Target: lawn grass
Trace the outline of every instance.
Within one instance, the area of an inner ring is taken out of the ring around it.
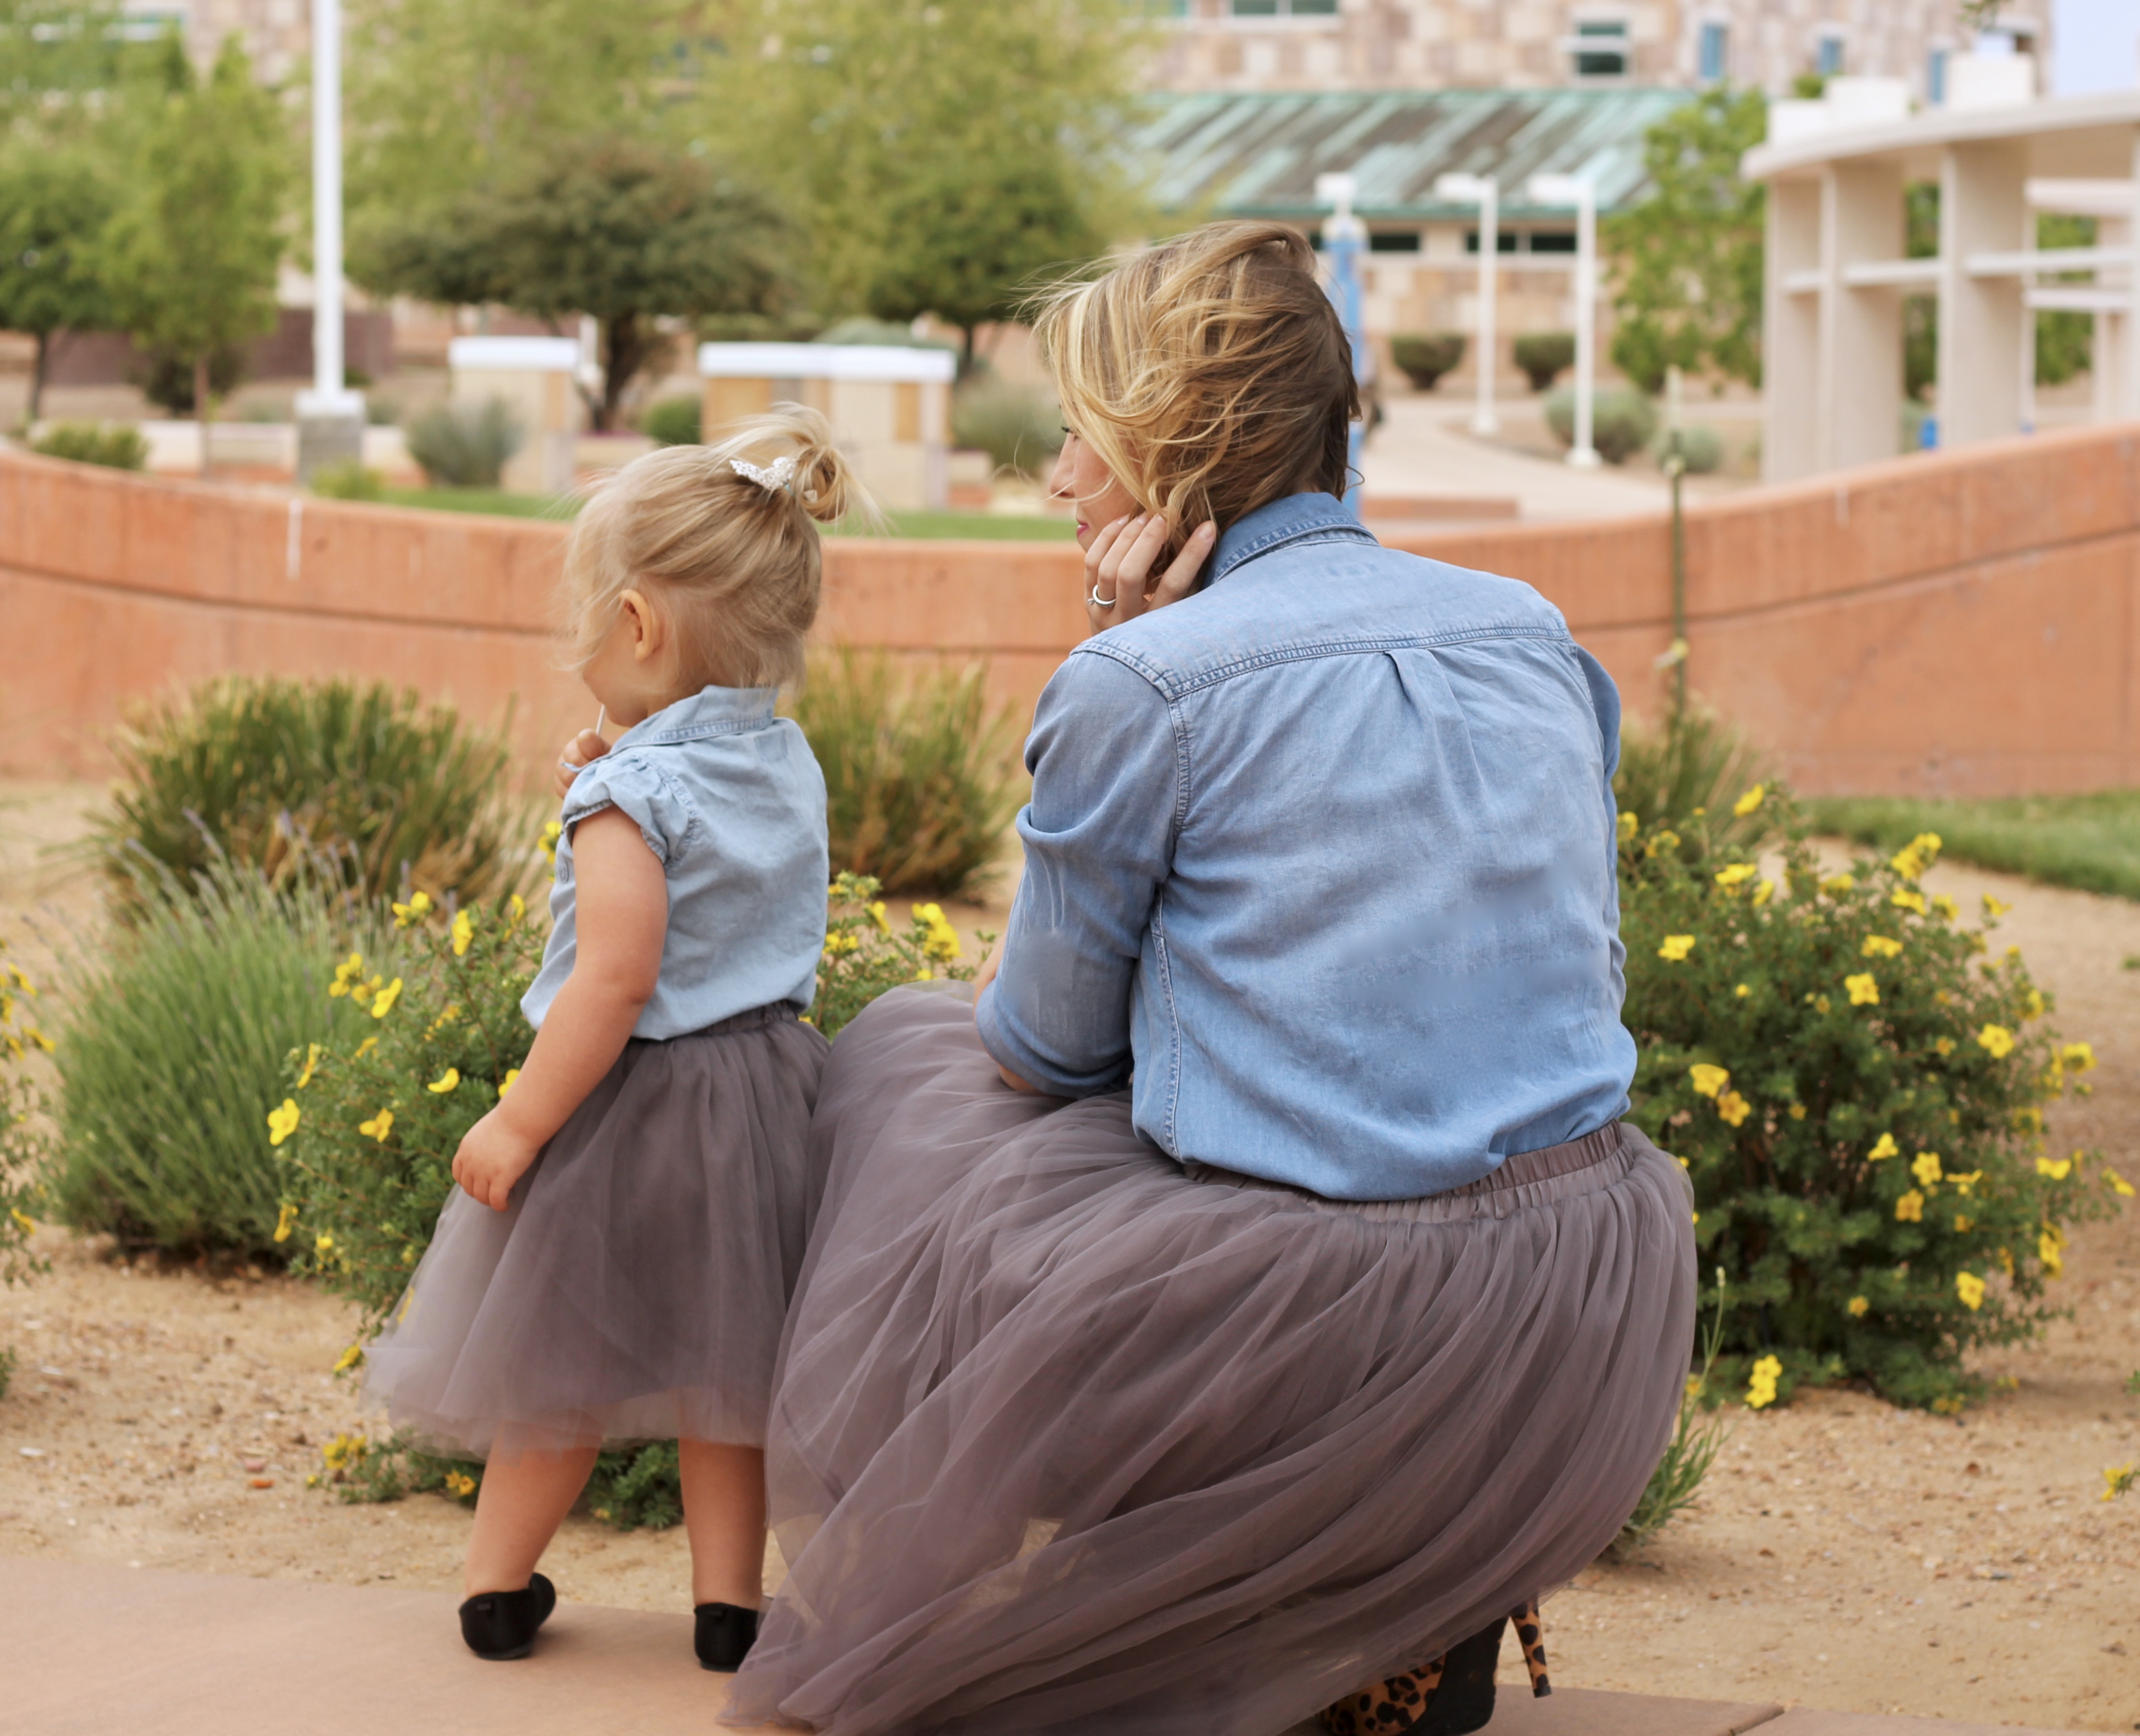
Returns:
[[[1894,797],[1808,798],[1803,807],[1817,828],[1884,848],[1899,848],[1921,831],[1939,833],[1947,856],[1987,868],[2022,874],[2050,884],[2140,900],[2140,790],[2118,790],[2084,794],[1978,800],[1935,800]]]
[[[901,537],[1071,542],[1075,527],[1069,519],[1049,517],[917,510],[890,512],[890,535]],[[543,497],[495,489],[387,487],[380,496],[384,504],[510,517],[567,520],[577,515],[583,501],[581,496]],[[835,527],[829,534],[867,534],[861,527]]]

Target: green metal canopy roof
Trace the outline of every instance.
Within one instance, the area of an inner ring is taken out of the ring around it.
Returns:
[[[1452,90],[1328,93],[1165,94],[1152,97],[1150,116],[1126,142],[1158,170],[1152,193],[1163,209],[1245,218],[1313,218],[1327,210],[1313,196],[1318,174],[1347,171],[1357,177],[1356,213],[1367,220],[1455,220],[1472,215],[1472,207],[1437,201],[1432,191],[1438,175],[1461,171],[1498,180],[1504,217],[1564,213],[1566,208],[1532,206],[1522,198],[1525,182],[1539,172],[1588,175],[1595,184],[1601,213],[1633,204],[1650,189],[1642,159],[1646,130],[1695,95],[1682,90],[1616,87],[1612,89]]]

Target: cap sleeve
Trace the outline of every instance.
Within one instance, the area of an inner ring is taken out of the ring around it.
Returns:
[[[633,755],[612,753],[591,761],[574,779],[564,802],[560,818],[568,836],[579,821],[611,807],[627,815],[638,826],[650,851],[665,867],[685,846],[697,815],[684,793],[651,765]]]

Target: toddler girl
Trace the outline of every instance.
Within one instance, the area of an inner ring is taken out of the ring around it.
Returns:
[[[826,928],[826,786],[801,730],[773,714],[779,685],[798,678],[821,589],[818,522],[869,508],[817,414],[788,405],[719,447],[671,446],[632,462],[591,500],[575,525],[565,559],[578,673],[622,733],[612,744],[587,731],[565,751],[551,939],[522,1008],[538,1034],[518,1079],[458,1148],[452,1196],[395,1324],[370,1353],[368,1388],[433,1449],[488,1458],[468,1555],[462,1635],[480,1657],[524,1657],[557,1599],[536,1564],[606,1443],[678,1438],[700,1663],[733,1671],[756,1636],[764,1542],[763,1440],[776,1348],[804,1246],[804,1140],[827,1044],[798,1017],[811,1003]],[[795,449],[762,467],[744,458],[778,438]]]

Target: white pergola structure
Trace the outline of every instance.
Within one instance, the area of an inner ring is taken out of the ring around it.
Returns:
[[[2140,91],[2123,91],[1976,109],[1939,109],[1902,120],[1838,127],[1757,147],[1745,158],[1743,173],[1768,184],[1764,359],[1765,478],[1781,481],[1897,455],[1902,396],[1902,297],[1931,292],[1938,302],[1937,444],[1954,447],[2026,431],[2033,410],[2034,311],[2071,308],[2095,314],[2096,414],[2103,419],[2140,417],[2140,270],[2135,270],[2134,236],[2140,228]],[[1932,258],[1905,257],[1905,188],[1928,179],[1941,189],[1939,248]],[[2098,218],[2097,245],[2039,251],[2034,219],[2039,210],[2074,211]],[[2082,273],[2092,281],[2040,283],[2042,277]]]

